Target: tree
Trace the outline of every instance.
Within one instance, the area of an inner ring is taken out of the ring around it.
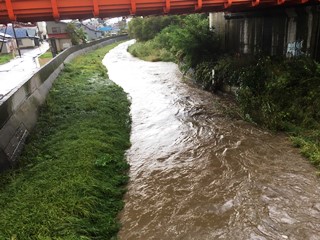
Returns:
[[[182,52],[184,59],[188,65],[195,69],[196,65],[204,61],[213,61],[217,60],[217,57],[221,55],[221,51],[219,48],[219,41],[217,36],[214,31],[210,31],[208,19],[206,15],[202,14],[193,14],[187,16],[183,18],[179,25],[173,28],[169,29],[170,43],[175,49]]]
[[[82,28],[77,28],[74,22],[71,22],[67,24],[67,26],[66,30],[71,39],[72,44],[74,45],[78,45],[87,41],[86,38],[86,34]]]
[[[152,17],[147,17],[143,18],[139,17],[132,19],[129,23],[129,33],[130,37],[137,39],[139,41],[144,41],[151,40],[165,28],[171,24],[178,22],[180,18],[177,16],[150,16]]]

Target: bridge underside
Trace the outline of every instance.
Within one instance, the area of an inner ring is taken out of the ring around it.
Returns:
[[[107,0],[20,0],[0,0],[0,23],[6,23],[14,21],[26,22],[43,21],[66,19],[84,19],[94,17],[115,17],[133,15],[138,15],[142,16],[149,15],[172,14],[180,14],[200,12],[217,12],[226,11],[233,12],[253,10],[258,9],[275,6],[290,6],[302,4],[307,4],[310,2],[320,1],[318,0]]]
[[[251,12],[230,14],[214,13],[210,13],[210,26],[215,28],[215,32],[219,35],[221,49],[231,54],[241,54],[248,55],[263,54],[275,56],[285,56],[290,57],[304,55],[309,56],[320,62],[320,8],[316,6],[307,6],[305,7],[298,7],[292,8],[267,10]]]

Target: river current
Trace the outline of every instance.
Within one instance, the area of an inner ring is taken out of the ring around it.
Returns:
[[[155,239],[172,240],[179,239],[183,240],[248,239],[254,240],[279,239],[306,240],[320,240],[320,181],[315,173],[316,169],[309,164],[290,143],[284,135],[271,133],[241,120],[230,119],[219,109],[219,97],[184,82],[176,64],[160,62],[153,63],[140,60],[131,56],[125,49],[134,41],[129,41],[119,45],[108,53],[103,61],[108,69],[109,77],[127,92],[132,102],[131,110],[132,120],[131,148],[127,151],[127,159],[130,165],[130,180],[125,198],[125,206],[119,217],[123,226],[119,234],[119,240],[151,240]]]

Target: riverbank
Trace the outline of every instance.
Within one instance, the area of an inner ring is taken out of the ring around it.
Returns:
[[[128,179],[127,171],[129,167],[124,158],[125,151],[130,145],[129,139],[130,131],[129,103],[126,95],[121,88],[108,79],[107,72],[101,62],[105,54],[116,45],[114,44],[77,58],[66,66],[62,74],[58,77],[40,114],[38,123],[29,139],[21,156],[19,168],[8,172],[0,177],[1,186],[0,191],[0,222],[1,228],[0,239],[112,239],[116,234],[120,226],[116,217],[123,206],[122,199]]]

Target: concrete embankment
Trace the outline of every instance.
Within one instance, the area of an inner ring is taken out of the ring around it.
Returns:
[[[13,91],[2,99],[0,101],[0,171],[5,169],[13,165],[22,149],[27,136],[31,132],[37,121],[39,107],[44,103],[47,95],[53,83],[58,75],[64,67],[64,63],[68,63],[74,58],[85,53],[115,42],[127,39],[126,35],[103,39],[69,48],[60,54],[43,67],[29,79],[19,86]]]

